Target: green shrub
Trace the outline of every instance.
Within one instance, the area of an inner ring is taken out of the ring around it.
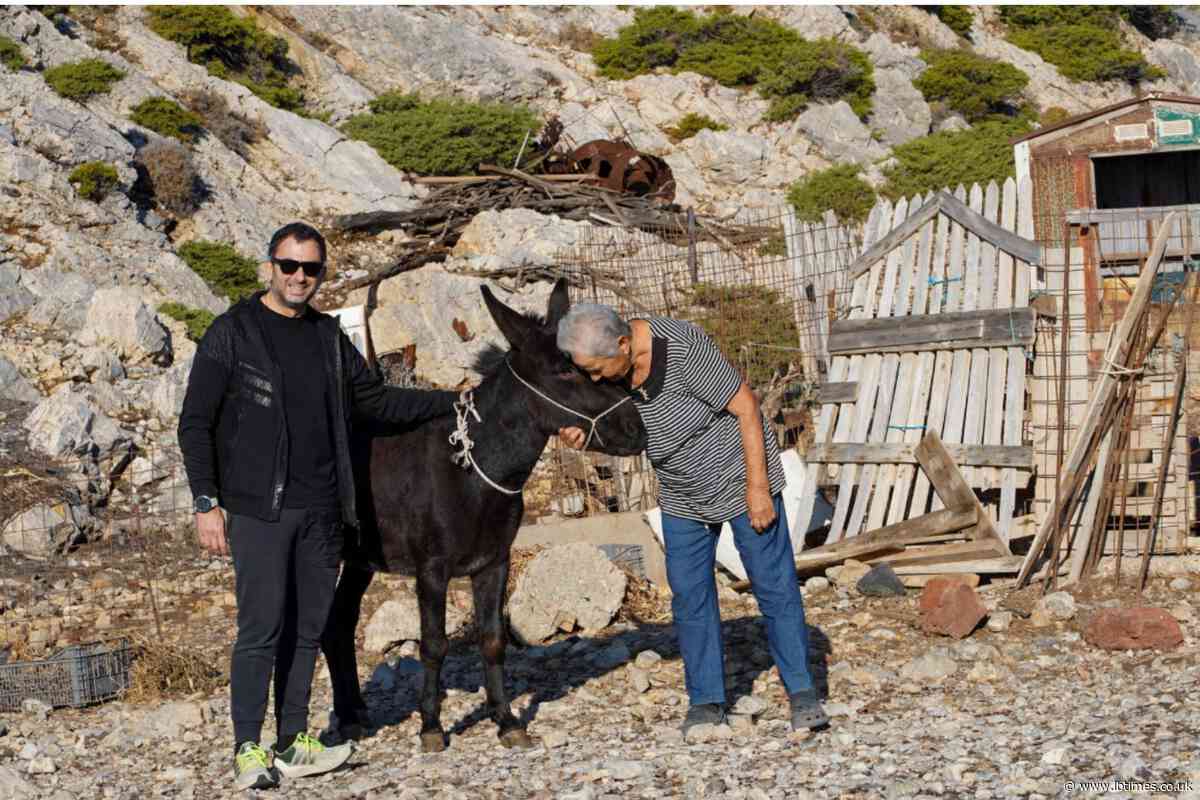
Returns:
[[[832,209],[841,221],[864,221],[876,201],[876,195],[871,186],[858,176],[858,167],[854,164],[842,164],[811,173],[793,184],[788,191],[788,202],[794,207],[798,219],[810,222],[820,222],[825,211]]]
[[[1039,123],[1041,127],[1048,127],[1059,124],[1072,116],[1071,112],[1059,106],[1052,106],[1042,111],[1039,118]]]
[[[764,257],[782,257],[787,255],[787,245],[784,230],[781,228],[774,228],[756,249],[758,255]]]
[[[120,184],[118,173],[111,165],[103,162],[94,161],[85,163],[75,168],[68,177],[69,182],[76,185],[77,194],[82,198],[96,202],[102,200],[109,192]]]
[[[1121,16],[1142,34],[1153,40],[1172,37],[1179,32],[1182,27],[1182,20],[1171,6],[1161,5],[1150,5],[1140,6],[1119,6]]]
[[[929,66],[913,83],[928,102],[942,102],[949,108],[960,113],[969,121],[977,121],[991,114],[1005,111],[1010,108],[1019,108],[1023,101],[1021,94],[1029,80],[1028,75],[1014,66],[987,58],[965,49],[950,50],[923,50],[920,56]]]
[[[729,127],[720,123],[705,115],[691,112],[680,119],[675,126],[665,129],[665,133],[676,141],[682,141],[691,138],[703,130],[724,131]]]
[[[1008,40],[1019,47],[1036,53],[1049,63],[1054,64],[1065,77],[1079,81],[1097,81],[1120,80],[1132,83],[1165,77],[1162,70],[1149,64],[1140,53],[1122,47],[1122,39],[1118,26],[1122,11],[1116,6],[1076,6],[1046,5],[1042,6],[1004,6],[999,9],[1000,18],[1008,25]]]
[[[535,113],[526,107],[473,103],[455,99],[438,99],[423,101],[413,95],[388,93],[371,102],[372,113],[357,115],[346,121],[340,128],[347,136],[367,142],[387,161],[399,170],[426,175],[459,175],[472,173],[481,162],[510,166],[521,149],[522,142],[529,131],[537,132],[542,125]]]
[[[193,142],[201,132],[202,121],[200,117],[165,97],[152,97],[143,101],[132,109],[131,120],[139,125],[162,135],[186,142]]]
[[[691,71],[711,78],[725,86],[757,86],[761,94],[772,101],[771,119],[784,119],[795,114],[807,101],[846,99],[860,116],[868,114],[874,85],[871,65],[865,54],[850,45],[831,39],[808,41],[793,30],[771,20],[718,12],[700,16],[691,11],[662,6],[636,9],[634,22],[618,31],[617,36],[599,41],[591,50],[600,74],[620,81],[664,67],[676,72]]]
[[[200,276],[216,293],[224,296],[235,302],[261,289],[256,262],[239,254],[230,244],[198,240],[185,243],[178,248],[178,254],[196,274]]]
[[[875,88],[871,63],[865,53],[833,39],[820,39],[796,44],[781,53],[780,63],[763,77],[758,86],[760,94],[773,101],[765,119],[776,122],[784,121],[794,116],[798,108],[797,102],[804,99],[832,101],[839,99],[846,100],[859,117],[865,118],[871,111],[871,97]]]
[[[973,18],[968,6],[960,5],[934,5],[920,7],[935,16],[955,33],[963,37],[968,37],[972,29]]]
[[[168,302],[158,306],[158,312],[186,324],[188,338],[193,341],[199,341],[215,318],[214,314],[208,310],[189,307],[177,302]]]
[[[225,6],[152,6],[146,10],[148,27],[162,37],[185,46],[189,60],[202,65],[214,76],[239,83],[273,106],[293,111],[303,107],[303,92],[289,86],[289,76],[298,70],[287,57],[287,41],[261,29],[252,19],[237,17]]]
[[[46,70],[43,74],[46,83],[61,96],[81,102],[94,95],[106,93],[110,90],[113,84],[125,77],[125,73],[104,61],[97,59],[88,59],[77,62],[69,63]]]
[[[4,36],[0,36],[0,63],[10,70],[17,71],[23,68],[27,62],[19,45],[14,41]]]
[[[139,168],[139,185],[135,189],[151,197],[160,208],[180,217],[187,217],[198,208],[203,196],[203,186],[188,148],[176,141],[160,140],[149,144],[139,150],[134,162]]]
[[[774,289],[752,284],[725,286],[701,282],[695,285],[690,292],[689,301],[696,311],[693,321],[707,332],[727,359],[744,369],[747,382],[753,387],[764,387],[776,373],[787,373],[790,363],[800,355],[793,349],[799,345],[799,336],[790,302]]]
[[[979,122],[969,130],[940,132],[896,146],[892,153],[898,164],[884,171],[887,182],[880,192],[892,199],[978,182],[983,183],[992,180],[1001,181],[1015,173],[1011,139],[1029,131],[1030,125],[1026,115],[1015,118],[994,118]]]

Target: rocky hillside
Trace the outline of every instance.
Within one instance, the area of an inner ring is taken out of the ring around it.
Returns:
[[[634,10],[620,7],[487,8],[302,7],[236,11],[264,69],[208,62],[214,44],[176,20],[172,29],[144,8],[7,7],[0,16],[0,331],[0,398],[12,404],[0,446],[11,459],[19,442],[48,457],[111,450],[118,442],[169,452],[195,337],[207,313],[222,312],[233,293],[204,264],[254,264],[274,228],[297,217],[325,224],[337,213],[414,208],[428,190],[341,126],[382,96],[408,93],[528,107],[542,118],[557,116],[571,141],[628,136],[640,149],[666,158],[678,183],[676,202],[717,216],[782,205],[795,181],[842,164],[874,190],[886,191],[903,146],[943,131],[960,131],[1004,113],[1031,125],[1148,90],[1192,93],[1200,74],[1200,41],[1186,11],[1158,30],[1121,16],[1112,23],[1129,55],[1123,80],[1076,80],[1077,64],[1053,64],[1014,43],[1023,26],[1061,23],[1001,18],[997,8],[945,6],[942,19],[918,8],[740,7],[729,13],[752,19],[756,31],[812,42],[832,39],[829,52],[859,65],[858,98],[824,90],[812,75],[782,90],[767,91],[767,78],[718,79],[728,65],[711,62],[696,72],[660,66],[617,80],[612,63],[597,66],[596,48],[638,21]],[[476,349],[499,337],[478,301],[479,274],[514,263],[550,264],[558,248],[574,243],[583,226],[518,210],[479,215],[448,260],[383,282],[372,327],[379,352],[416,344],[419,375],[447,387],[473,378],[468,366]],[[959,110],[960,100],[921,79],[941,50],[1015,66],[1019,75],[978,114]],[[333,241],[334,281],[385,265],[400,233]],[[501,297],[520,307],[540,307],[547,287],[535,285]],[[477,335],[464,343],[447,322],[456,317]],[[686,136],[680,121],[705,119]],[[780,118],[780,99],[794,103]]]

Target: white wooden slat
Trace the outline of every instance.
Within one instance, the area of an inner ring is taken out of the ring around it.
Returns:
[[[925,417],[926,430],[936,430],[940,433],[944,422],[950,369],[953,357],[950,351],[921,354],[934,357],[931,369],[925,376],[925,386],[923,390],[928,397],[928,407]],[[942,214],[938,219],[930,269],[930,285],[928,313],[938,313],[942,310],[945,287],[944,279],[946,272],[947,250],[950,246],[950,219]],[[931,485],[924,471],[919,469],[915,471],[915,477],[909,516],[914,517],[927,512],[930,499]]]
[[[839,488],[828,541],[840,540],[849,504],[850,482],[853,478],[854,465],[841,465],[836,472],[831,468],[828,473],[829,480],[838,480]],[[874,287],[878,282],[879,268],[874,268],[869,272],[859,276],[854,281],[851,300],[850,319],[865,318],[873,304]],[[818,441],[846,441],[854,434],[860,410],[868,403],[864,400],[841,404],[836,429],[831,436],[818,430]],[[863,387],[862,368],[865,355],[837,356],[833,361],[840,379],[859,383],[860,394],[873,392],[873,384]],[[891,227],[892,208],[889,202],[885,201],[872,209],[864,233],[864,247],[868,246]]]
[[[987,381],[989,357],[986,348],[971,349],[971,363],[968,382],[962,389],[968,395],[961,442],[972,444],[982,443],[983,418],[987,401]],[[995,268],[990,264],[984,265],[983,258],[988,255],[994,259],[994,248],[978,237],[968,233],[968,258],[964,275],[964,310],[975,310],[979,308],[981,289],[981,273]],[[983,213],[983,189],[976,184],[971,189],[970,206],[973,210]],[[979,468],[965,467],[962,471],[964,479],[973,487],[979,484],[978,475]]]
[[[945,389],[947,396],[947,406],[940,436],[944,442],[961,443],[964,419],[966,411],[971,354],[969,350],[952,351],[950,377]],[[964,252],[966,237],[965,229],[955,223],[951,243],[951,256],[946,268],[948,296],[947,311],[971,310],[965,307],[965,293],[961,287],[966,281],[966,259]],[[944,505],[935,492],[933,499],[933,510],[940,510]],[[966,201],[966,189],[959,185],[955,196]]]
[[[912,364],[913,376],[908,408],[901,418],[903,427],[899,432],[901,442],[918,443],[924,431],[935,358],[935,354],[931,352],[913,354]],[[936,218],[923,227],[920,237],[911,314],[922,315],[927,312],[931,293],[930,274],[934,243],[934,233],[937,223]],[[884,524],[899,522],[919,515],[924,512],[909,513],[909,499],[917,470],[913,464],[896,465],[895,475],[889,477],[892,484],[892,497]]]
[[[1008,363],[1004,415],[1003,444],[1019,446],[1023,442],[1024,432],[1025,385],[1028,361],[1024,348],[1008,348]],[[997,523],[998,534],[1007,542],[1012,538],[1016,488],[1018,479],[1016,469],[1001,470],[1001,492]],[[1012,282],[1012,305],[1017,308],[1026,308],[1029,302],[1029,266],[1023,262],[1015,262],[1009,257],[1000,261],[1000,273],[1002,285],[1008,282],[1010,273]],[[1026,199],[1018,191],[1015,182],[1010,178],[1004,183],[1004,211],[1001,224],[1016,231],[1017,221],[1025,218],[1017,206]]]
[[[887,429],[878,433],[874,440],[900,444],[910,422],[913,390],[920,384],[917,352],[900,354],[900,362]],[[900,286],[911,290],[902,292],[897,298],[893,310],[894,317],[906,317],[913,312],[913,304],[910,300],[910,291],[924,295],[929,289],[928,277],[923,286],[917,284],[917,277],[922,270],[922,258],[929,258],[931,222],[921,227],[923,232],[904,243],[904,259],[900,263],[901,279]],[[896,503],[907,504],[908,484],[904,485],[904,497],[900,497],[898,482],[899,464],[884,464],[877,470],[874,496],[865,529],[874,530],[887,524],[888,514],[893,505],[893,496]],[[909,207],[911,215],[924,204],[924,198],[915,197]],[[928,273],[929,267],[926,259],[924,272]]]
[[[984,408],[982,442],[988,444],[1001,444],[1002,438],[1003,416],[1008,357],[1007,348],[988,348],[988,371],[986,404]],[[988,305],[983,307],[998,309],[1011,308],[1011,256],[997,248],[993,248],[993,256],[984,259],[981,251],[981,300],[986,296]],[[985,215],[991,221],[1000,223],[1000,188],[993,180],[987,187],[985,206]],[[991,487],[1000,485],[1000,470],[996,468],[976,469],[976,475],[982,485]],[[996,506],[988,505],[988,510],[995,521],[997,511]],[[999,274],[1004,268],[1002,259],[1007,259],[1008,272],[1003,276]]]
[[[866,395],[868,402],[863,406],[874,413],[867,415],[863,438],[854,441],[882,441],[886,430],[899,362],[898,354],[867,354],[864,375],[860,387],[860,404],[863,399],[861,385],[869,381],[875,385],[874,403],[870,403],[870,394]],[[874,486],[874,480],[878,465],[866,464],[861,466],[858,488],[845,530],[847,536],[854,536],[860,531]],[[886,258],[876,318],[890,318],[895,300],[897,277],[905,248],[896,248]],[[902,198],[896,205],[893,215],[893,227],[900,225],[907,217],[909,201]]]

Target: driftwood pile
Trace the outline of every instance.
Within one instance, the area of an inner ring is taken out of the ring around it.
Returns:
[[[592,175],[532,175],[522,171],[482,165],[477,176],[417,178],[416,182],[436,187],[417,208],[407,211],[377,211],[335,217],[333,227],[342,232],[376,233],[400,228],[410,239],[398,245],[397,259],[392,265],[346,283],[343,288],[348,291],[379,282],[394,275],[445,260],[472,219],[483,211],[525,208],[564,219],[635,228],[650,232],[680,247],[706,239],[730,250],[749,241],[764,241],[771,232],[761,227],[732,226],[697,216],[653,197],[617,192],[600,185],[600,179]]]

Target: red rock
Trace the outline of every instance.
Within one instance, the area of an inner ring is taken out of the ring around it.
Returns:
[[[978,576],[956,575],[934,577],[928,581],[922,590],[919,600],[919,607],[922,614],[926,613],[938,607],[941,601],[942,594],[951,587],[959,585],[971,585],[969,578]]]
[[[930,609],[926,610],[925,594],[922,595],[922,626],[925,631],[961,639],[969,635],[987,615],[987,610],[973,588],[956,581],[952,581],[938,592],[935,606],[931,595]]]
[[[1149,607],[1136,607],[1125,609],[1103,609],[1092,616],[1085,631],[1085,640],[1097,647],[1108,650],[1154,649],[1171,650],[1183,643],[1183,633],[1177,621],[1165,609]]]

